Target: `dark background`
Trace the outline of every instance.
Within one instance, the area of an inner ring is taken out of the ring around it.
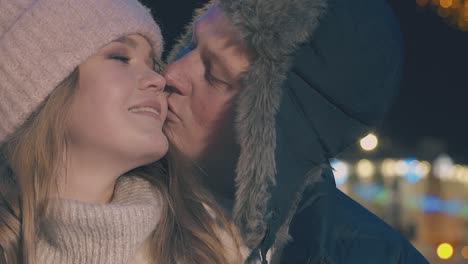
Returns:
[[[427,154],[428,145],[438,152],[447,152],[457,163],[468,163],[468,121],[466,117],[468,96],[468,32],[464,32],[448,24],[429,8],[421,8],[417,7],[414,0],[389,0],[399,20],[404,38],[405,56],[405,65],[401,91],[392,109],[389,113],[382,127],[378,130],[378,134],[393,146],[389,155],[408,155],[419,157]],[[194,8],[202,6],[206,1],[171,0],[173,1],[143,1],[146,5],[150,6],[162,29],[165,41],[166,54],[185,26],[191,19]]]

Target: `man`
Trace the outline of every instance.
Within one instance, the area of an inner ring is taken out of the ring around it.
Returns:
[[[400,35],[394,16],[384,0],[222,0],[209,4],[196,15],[192,26],[172,51],[169,60],[173,61],[164,72],[171,95],[168,99],[169,113],[165,130],[176,148],[199,167],[205,184],[223,206],[232,212],[232,218],[239,227],[243,238],[252,252],[250,260],[260,259],[265,263],[268,254],[272,263],[428,263],[425,259],[404,239],[379,219],[345,195],[336,188],[328,160],[356,141],[375,127],[382,119],[396,93],[401,73],[402,56]]]

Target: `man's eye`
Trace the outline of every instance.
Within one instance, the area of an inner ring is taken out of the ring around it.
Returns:
[[[128,64],[130,60],[129,58],[123,55],[111,55],[110,59],[111,57],[111,59],[120,61],[124,63]]]
[[[223,81],[222,81],[214,76],[212,75],[210,71],[206,71],[205,74],[205,80],[212,86],[217,86],[223,84],[227,84]]]
[[[216,83],[216,79],[207,69],[205,72],[205,76],[204,76],[206,81],[211,85],[214,85]]]

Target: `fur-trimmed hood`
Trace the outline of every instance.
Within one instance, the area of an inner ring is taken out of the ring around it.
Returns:
[[[236,182],[237,186],[233,218],[240,228],[247,244],[251,249],[280,249],[288,238],[288,227],[306,186],[320,180],[321,169],[328,164],[328,159],[336,155],[378,125],[394,98],[401,77],[402,55],[400,34],[395,18],[385,0],[218,0],[221,6],[238,30],[253,57],[251,67],[243,80],[244,88],[237,101],[236,131],[241,150],[238,162]],[[169,54],[169,62],[175,60],[192,39],[191,24],[187,32]],[[210,6],[218,2],[213,1],[195,13],[194,21]],[[332,183],[334,178],[326,178]]]

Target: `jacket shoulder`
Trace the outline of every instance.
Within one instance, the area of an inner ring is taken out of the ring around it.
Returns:
[[[299,209],[291,223],[290,230],[292,241],[284,248],[281,259],[281,263],[345,263],[354,264],[370,263],[391,264],[398,263],[425,264],[429,262],[404,238],[388,225],[376,216],[340,191],[336,187],[332,193],[323,194],[307,193],[302,200],[303,207]],[[315,202],[307,203],[308,199]]]

